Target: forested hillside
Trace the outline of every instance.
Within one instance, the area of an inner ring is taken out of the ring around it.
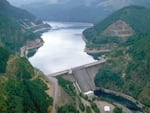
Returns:
[[[0,73],[5,73],[6,69],[7,63],[10,53],[6,48],[0,46]]]
[[[39,36],[39,35],[34,34],[34,33],[27,30],[23,27],[21,22],[27,19],[29,23],[33,22],[34,16],[27,12],[18,8],[16,8],[12,6],[5,0],[0,0],[0,113],[46,113],[51,111],[51,107],[53,102],[53,99],[45,92],[48,88],[43,77],[44,76],[42,73],[36,74],[37,70],[34,69],[27,59],[23,57],[19,57],[18,53],[21,47],[25,44],[27,40],[33,40],[40,37]]]
[[[118,46],[114,46],[112,45],[110,46],[111,50],[111,52],[105,56],[108,58],[106,65],[101,69],[99,71],[96,76],[95,81],[96,86],[98,87],[102,87],[116,91],[124,93],[133,97],[145,105],[145,111],[149,112],[150,102],[150,96],[149,98],[150,90],[150,42],[150,20],[149,22],[150,16],[150,10],[142,7],[132,6],[131,7],[127,7],[120,10],[114,13],[103,21],[102,22],[87,30],[84,33],[88,42],[88,44],[97,44],[95,45],[100,48],[101,44],[107,44],[112,43],[112,36],[107,34],[107,37],[104,36],[104,33],[105,29],[113,23],[118,20],[121,20],[127,23],[134,31],[135,32],[131,35],[133,36],[126,37],[126,40],[120,43],[116,42]],[[103,39],[109,39],[100,44],[99,41],[102,42]],[[113,29],[115,24],[113,26],[109,27],[109,29]],[[117,36],[114,38],[120,38],[122,37]]]
[[[101,69],[99,71],[96,76],[95,81],[96,86],[101,87],[107,88],[113,90],[125,93],[126,94],[130,95],[135,98],[146,106],[149,107],[150,107],[150,100],[149,96],[150,92],[150,83],[149,85],[150,77],[150,60],[149,62],[150,56],[150,43],[149,45],[150,38],[150,34],[144,34],[137,37],[135,37],[131,40],[128,40],[123,46],[121,45],[115,50],[108,55],[109,59],[106,65]]]
[[[0,44],[4,46],[5,46],[13,51],[18,51],[20,47],[24,45],[27,40],[32,40],[38,37],[37,36],[37,35],[27,31],[20,26],[20,24],[19,24],[15,21],[14,21],[10,18],[4,15],[1,15],[0,13]]]
[[[13,21],[17,21],[26,20],[35,21],[36,17],[31,14],[25,10],[15,7],[11,5],[10,4],[10,3],[5,0],[1,0],[0,3],[0,14],[3,15],[7,16],[13,19],[15,20]]]
[[[26,11],[15,7],[11,5],[5,0],[1,0],[0,3],[0,45],[6,46],[8,48],[12,51],[15,52],[20,50],[20,46],[21,47],[25,45],[27,40],[35,40],[36,38],[40,38],[40,35],[36,33],[36,34],[32,32],[29,28],[31,27],[31,28],[36,26],[40,24],[41,25],[43,25],[42,21],[39,20],[34,16]],[[43,27],[45,27],[44,25]],[[46,27],[48,27],[47,25]]]
[[[53,102],[52,98],[48,96],[45,92],[46,89],[47,91],[47,87],[46,85],[43,81],[40,76],[38,77],[34,77],[38,75],[36,75],[34,69],[28,61],[28,60],[24,58],[14,57],[11,56],[9,59],[7,67],[7,71],[3,74],[1,74],[0,79],[0,113],[10,113],[8,112],[15,113],[47,113],[50,106],[52,106],[52,102]],[[1,61],[3,59],[0,59],[0,63]]]
[[[128,6],[130,7],[126,7],[120,10],[115,12],[111,15],[99,23],[95,25],[93,25],[95,26],[84,31],[85,38],[86,38],[88,42],[87,43],[87,47],[92,48],[98,47],[102,44],[113,43],[118,43],[120,42],[120,38],[118,38],[118,36],[113,35],[115,36],[108,35],[104,33],[110,25],[114,24],[116,22],[121,21],[125,23],[130,27],[131,27],[133,31],[133,35],[139,35],[139,34],[148,32],[148,31],[150,28],[150,20],[149,22],[150,16],[149,18],[150,13],[150,9],[147,9],[143,7],[135,6]],[[113,31],[113,28],[112,31],[113,32],[115,33],[117,31]],[[119,31],[118,32],[119,34]]]

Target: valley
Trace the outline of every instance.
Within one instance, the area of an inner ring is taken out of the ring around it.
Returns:
[[[0,113],[149,113],[150,111],[150,43],[150,15],[149,2],[144,0],[142,2],[138,0],[136,2],[129,0],[126,2],[123,0],[118,0],[113,4],[113,0],[101,1],[92,0],[94,1],[83,0],[82,2],[69,0],[48,2],[47,0],[37,2],[33,1],[25,3],[13,0],[21,4],[30,3],[19,8],[12,5],[6,0],[0,0]],[[36,15],[36,16],[28,12],[30,11]],[[27,9],[28,11],[21,8]]]

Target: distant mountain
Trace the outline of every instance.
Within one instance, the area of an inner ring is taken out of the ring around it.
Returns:
[[[140,1],[142,0],[56,0],[58,1],[54,3],[44,0],[44,1],[32,3],[31,4],[23,5],[22,7],[26,9],[38,17],[46,20],[57,21],[71,21],[90,22],[97,22],[104,19],[107,16],[113,12],[117,10],[126,6],[133,5],[133,4],[150,7],[150,1],[144,0]]]
[[[87,6],[83,4],[75,4],[71,2],[72,3],[62,4],[49,4],[39,3],[35,3],[24,6],[22,7],[25,9],[26,9],[31,12],[31,13],[44,20],[59,21],[72,21],[87,22],[91,22],[103,19],[105,14],[105,16],[109,14],[112,11],[108,11],[100,7]]]

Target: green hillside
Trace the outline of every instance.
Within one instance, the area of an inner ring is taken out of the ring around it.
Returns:
[[[36,70],[35,70],[26,58],[22,57],[18,57],[17,54],[22,46],[26,43],[27,40],[34,40],[35,38],[39,38],[39,35],[37,35],[29,31],[28,31],[23,27],[21,22],[27,22],[23,20],[27,20],[29,23],[34,21],[35,17],[25,11],[18,8],[16,8],[12,6],[5,0],[0,0],[0,113],[46,113],[51,110],[52,102],[53,104],[53,99],[45,92],[48,88],[43,77],[44,75],[38,72],[40,74],[34,73],[38,71]]]
[[[145,7],[135,6],[128,6],[130,7],[126,7],[114,13],[108,17],[103,21],[95,26],[94,28],[96,31],[97,32],[101,32],[103,30],[109,25],[115,21],[121,19],[119,20],[124,20],[126,22],[134,29],[137,34],[141,33],[142,31],[142,33],[147,31],[150,26],[149,24],[150,22],[148,21],[150,17],[149,18],[150,13],[150,9],[144,8]]]
[[[106,65],[101,69],[99,71],[96,76],[95,81],[96,86],[101,87],[107,88],[113,90],[125,93],[126,94],[130,95],[142,103],[149,108],[150,106],[150,80],[150,43],[149,45],[150,37],[150,33],[148,34],[146,34],[135,37],[132,40],[128,40],[123,46],[121,45],[115,50],[108,55],[109,59]]]
[[[14,21],[10,18],[6,16],[2,15],[0,15],[0,42],[1,46],[2,44],[7,47],[13,51],[18,51],[20,47],[24,45],[27,40],[32,40],[38,37],[37,35],[32,33],[32,32],[27,31],[20,26],[20,24],[19,24],[15,21]]]
[[[33,20],[35,19],[35,15],[34,17],[33,15],[29,13],[25,10],[18,8],[15,7],[11,5],[5,0],[1,0],[0,3],[0,14],[3,15],[8,16],[14,19],[15,20],[19,21],[19,20],[23,19],[24,21],[24,19]]]
[[[5,0],[1,0],[0,3],[0,45],[4,46],[8,48],[12,51],[15,52],[20,50],[20,46],[21,47],[25,44],[27,40],[32,40],[36,38],[39,38],[39,36],[23,28],[21,22],[26,22],[28,20],[27,25],[30,22],[34,21],[35,17],[29,13],[25,11],[18,8],[16,8],[12,6]],[[25,19],[26,21],[24,21]]]
[[[117,43],[118,45],[114,48],[112,48],[110,53],[108,54],[107,54],[106,58],[108,58],[107,62],[104,67],[100,69],[95,78],[95,83],[97,87],[102,87],[116,91],[124,93],[133,97],[143,104],[145,105],[145,111],[149,112],[150,104],[150,51],[150,20],[149,22],[150,16],[150,10],[142,7],[132,6],[131,7],[127,7],[120,10],[116,12],[106,19],[100,23],[89,29],[84,32],[89,44],[94,44],[98,46],[105,43],[102,43],[94,42],[95,38],[99,38],[99,40],[101,40],[106,37],[102,37],[101,33],[111,24],[115,21],[119,19],[124,21],[130,25],[135,32],[135,34],[134,35],[129,37],[126,41],[121,43]],[[107,36],[108,39],[112,38],[111,36]],[[110,41],[111,42],[107,42],[104,44],[108,44],[112,42]],[[120,37],[115,37],[118,38]]]
[[[115,42],[115,43],[119,41],[116,41],[116,37],[111,37],[111,40],[109,37],[111,36],[105,36],[103,35],[103,31],[110,25],[119,20],[125,21],[135,32],[135,35],[139,35],[139,34],[148,32],[148,31],[150,28],[150,20],[149,22],[150,16],[150,9],[147,9],[143,7],[135,6],[130,6],[122,9],[113,13],[113,14],[109,16],[99,23],[95,25],[94,26],[94,27],[88,29],[83,32],[88,42],[87,45],[87,47],[91,47],[98,46],[101,44],[104,44],[108,42]]]
[[[10,54],[10,52],[6,49],[0,46],[0,73],[5,73],[8,59]]]
[[[51,97],[48,96],[45,92],[46,89],[47,91],[47,87],[46,85],[43,81],[39,75],[39,77],[35,77],[34,69],[28,61],[28,60],[24,58],[14,57],[11,56],[9,59],[7,67],[7,72],[6,70],[5,74],[1,74],[0,79],[0,113],[47,113],[48,111],[48,107],[51,106],[53,101]]]

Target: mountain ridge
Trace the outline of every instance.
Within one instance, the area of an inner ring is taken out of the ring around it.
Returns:
[[[85,37],[88,43],[87,44],[87,48],[99,48],[100,44],[106,44],[108,42],[113,43],[117,43],[119,42],[119,38],[105,35],[103,35],[103,33],[108,27],[109,26],[116,22],[116,21],[121,20],[127,23],[134,31],[135,32],[134,35],[138,35],[142,33],[145,33],[149,31],[150,27],[149,21],[150,9],[144,8],[146,7],[134,6],[129,6],[124,8],[123,8],[119,10],[114,13],[113,13],[102,21],[94,25],[94,27],[88,29],[83,32],[83,34]],[[108,38],[111,37],[113,38]],[[142,18],[139,18],[140,17]]]
[[[20,7],[22,7],[25,9],[26,9],[38,17],[41,18],[45,20],[54,21],[59,21],[84,22],[88,22],[97,23],[97,22],[102,20],[113,12],[122,8],[126,6],[135,5],[144,6],[150,8],[150,1],[144,0],[145,1],[137,0],[79,0],[73,1],[75,0],[71,0],[63,1],[59,0],[55,3],[51,3],[47,1],[39,1],[37,4],[36,2],[29,4],[25,4]]]

